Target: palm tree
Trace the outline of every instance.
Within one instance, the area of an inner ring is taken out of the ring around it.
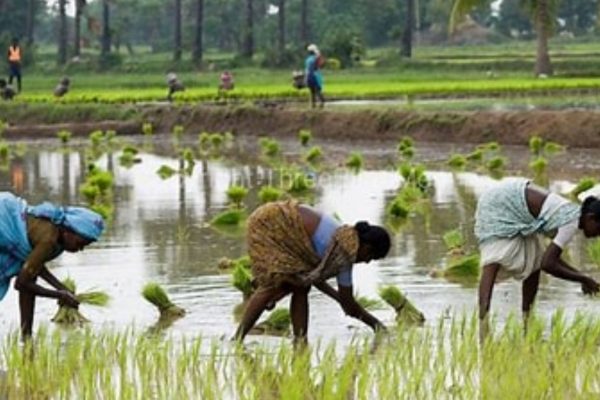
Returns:
[[[279,0],[278,5],[278,50],[281,58],[283,56],[285,49],[285,0]]]
[[[103,57],[107,56],[111,50],[111,43],[110,20],[110,15],[109,0],[104,0],[102,5],[103,9],[102,35],[102,40],[101,53]]]
[[[86,0],[75,0],[75,8],[74,31],[74,48],[73,55],[77,57],[80,56],[81,48],[80,44],[81,40],[81,19],[83,12],[83,10],[86,4]]]
[[[67,28],[66,5],[66,0],[59,0],[58,4],[59,10],[59,24],[58,47],[58,64],[62,65],[66,64],[67,58]]]
[[[253,0],[246,0],[246,24],[244,32],[243,45],[242,50],[242,54],[244,57],[251,58],[254,53],[254,46],[253,23],[254,18],[253,4]]]
[[[301,5],[301,12],[300,41],[301,45],[305,47],[308,43],[309,39],[308,12],[309,5],[308,4],[308,0],[302,0]]]
[[[194,45],[193,54],[193,60],[195,64],[199,64],[202,60],[203,52],[203,31],[204,9],[204,0],[196,0],[196,28]]]
[[[530,11],[532,22],[537,34],[537,51],[535,67],[535,75],[552,75],[553,71],[548,49],[548,39],[552,35],[557,14],[560,0],[521,0],[522,5]],[[450,31],[454,30],[458,22],[475,7],[484,4],[488,4],[489,0],[454,0],[454,3],[450,19]]]
[[[175,0],[175,8],[174,13],[175,11],[174,30],[174,49],[173,59],[176,63],[181,60],[182,50],[182,40],[181,33],[182,29],[181,18],[181,0]]]
[[[36,13],[36,0],[28,0],[27,4],[26,27],[26,44],[29,46],[33,44],[34,38],[35,15]]]
[[[405,25],[402,37],[401,50],[400,54],[404,57],[411,58],[412,54],[413,30],[414,26],[415,6],[415,0],[406,0],[406,12]]]

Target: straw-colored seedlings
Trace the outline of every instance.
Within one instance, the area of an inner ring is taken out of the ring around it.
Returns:
[[[82,304],[94,306],[103,307],[107,305],[110,298],[105,292],[97,291],[90,291],[77,293],[75,283],[71,278],[67,278],[62,282],[71,292],[75,294],[76,299]],[[80,313],[79,309],[70,307],[59,303],[59,309],[51,320],[56,323],[66,325],[81,325],[90,321]]]
[[[425,317],[408,299],[396,286],[386,286],[379,289],[379,294],[383,301],[392,307],[396,312],[396,320],[401,323],[422,325],[425,321]]]
[[[160,313],[160,319],[170,319],[183,317],[186,313],[184,309],[176,305],[171,301],[166,292],[159,284],[152,282],[145,284],[142,290],[142,295],[145,299],[156,307]]]

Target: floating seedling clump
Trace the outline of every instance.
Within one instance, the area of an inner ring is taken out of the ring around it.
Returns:
[[[464,155],[458,154],[454,154],[448,159],[447,163],[451,168],[456,169],[463,169],[467,164],[467,159]]]
[[[346,161],[346,166],[350,169],[354,171],[359,171],[363,166],[363,158],[361,153],[359,152],[351,152]]]
[[[228,209],[218,214],[212,218],[210,224],[218,226],[235,226],[240,224],[243,220],[245,215],[243,210],[239,209]]]
[[[248,189],[242,186],[236,185],[232,185],[227,189],[226,194],[230,204],[239,209],[242,208],[242,204],[248,193]]]
[[[72,136],[72,134],[70,131],[62,129],[64,130],[58,130],[57,135],[58,139],[60,140],[62,144],[67,144],[70,140]]]
[[[258,193],[259,198],[262,204],[277,201],[281,199],[283,195],[283,191],[275,187],[271,186],[262,186]]]
[[[171,177],[177,173],[177,170],[167,165],[161,165],[157,171],[156,172],[162,180],[163,179],[167,179]]]
[[[145,299],[156,307],[160,313],[160,318],[175,318],[185,316],[185,310],[182,308],[176,305],[171,301],[166,292],[159,284],[152,282],[145,285],[142,290],[142,295]]]
[[[143,134],[149,136],[149,135],[153,135],[154,131],[154,127],[153,127],[152,123],[148,122],[142,124],[142,130]]]
[[[249,263],[245,263],[245,260],[239,262],[235,262],[231,274],[231,282],[233,286],[241,292],[244,300],[245,301],[250,298],[254,291],[253,278],[251,270]]]
[[[303,129],[299,131],[298,135],[301,145],[305,147],[308,146],[308,145],[312,138],[312,134],[310,130],[306,129]]]
[[[304,157],[307,162],[311,164],[315,164],[322,160],[323,154],[322,149],[318,146],[314,146],[307,150],[307,151]]]
[[[258,140],[263,155],[271,158],[279,156],[281,151],[281,147],[278,141],[274,139],[268,138],[262,138]]]
[[[580,194],[592,188],[596,185],[598,181],[595,178],[591,177],[584,177],[579,180],[575,187],[571,190],[570,194],[573,199],[577,199]]]

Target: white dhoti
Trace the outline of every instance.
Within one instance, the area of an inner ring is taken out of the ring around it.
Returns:
[[[513,278],[517,280],[523,280],[536,271],[541,269],[542,258],[545,250],[543,242],[543,235],[539,234],[534,234],[526,236],[518,235],[512,238],[499,238],[487,241],[480,245],[481,259],[481,265],[483,266],[496,263],[502,265],[498,272],[497,279],[504,280],[504,279]]]

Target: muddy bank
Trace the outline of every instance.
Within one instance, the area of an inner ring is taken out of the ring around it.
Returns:
[[[96,129],[112,129],[121,134],[140,134],[142,122],[151,122],[158,133],[169,133],[174,125],[183,125],[188,134],[197,134],[203,131],[216,132],[230,131],[238,135],[268,135],[278,137],[295,136],[300,129],[311,129],[315,136],[340,140],[365,139],[380,141],[396,140],[406,134],[418,141],[468,143],[478,143],[494,140],[507,144],[526,144],[531,135],[536,134],[572,147],[600,147],[600,112],[591,110],[529,111],[426,112],[398,111],[391,109],[354,111],[310,110],[284,107],[276,103],[264,103],[260,105],[229,107],[222,106],[158,105],[130,106],[114,105],[114,113],[103,105],[103,113],[82,115],[72,110],[61,115],[55,108],[60,106],[52,104],[52,118],[46,118],[42,110],[32,108],[30,112],[11,113],[0,107],[0,118],[10,123],[4,134],[5,137],[16,138],[52,137],[59,129],[69,129],[76,135],[86,135]],[[118,114],[118,120],[112,120],[105,117]]]

